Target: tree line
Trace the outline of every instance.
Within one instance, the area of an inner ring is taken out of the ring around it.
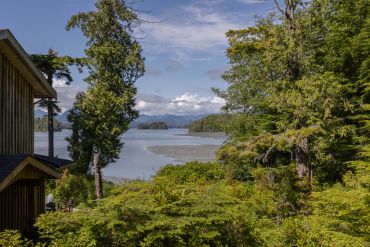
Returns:
[[[49,123],[47,115],[39,118],[35,118],[34,123],[34,130],[38,132],[47,132],[48,130],[48,125]],[[68,127],[69,126],[62,123],[57,120],[54,120],[53,123],[53,131],[62,131],[62,129],[64,129]]]
[[[201,119],[191,122],[188,128],[189,132],[225,132],[227,127],[228,119],[229,116],[224,114],[212,114]]]
[[[168,129],[168,127],[166,123],[164,122],[153,122],[149,123],[139,123],[138,125],[138,129]]]

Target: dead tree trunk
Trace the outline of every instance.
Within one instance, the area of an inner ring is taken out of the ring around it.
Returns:
[[[98,152],[94,152],[93,156],[93,160],[95,177],[95,181],[96,193],[97,199],[101,199],[103,196],[102,184],[102,180],[101,169],[99,161],[100,154]]]

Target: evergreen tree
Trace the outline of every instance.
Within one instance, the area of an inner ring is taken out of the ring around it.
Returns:
[[[83,59],[78,59],[72,58],[68,56],[58,56],[58,53],[52,49],[49,49],[47,54],[35,54],[29,55],[34,64],[39,68],[46,78],[51,87],[53,84],[53,79],[59,79],[64,80],[68,86],[73,80],[69,69],[69,66],[73,65],[77,65],[80,71],[84,63]],[[39,106],[47,109],[48,113],[48,149],[49,157],[54,157],[54,130],[53,128],[54,124],[53,122],[56,115],[62,111],[57,104],[58,102],[49,97],[48,99],[41,99],[39,102]]]
[[[369,1],[359,1],[355,4],[351,1],[334,2],[329,0],[313,1],[306,5],[298,1],[286,1],[284,6],[277,4],[278,15],[272,14],[267,18],[259,20],[256,26],[241,30],[228,32],[230,47],[227,53],[232,67],[223,77],[230,83],[227,91],[215,90],[218,95],[226,100],[225,110],[243,115],[244,123],[252,128],[244,135],[244,139],[234,139],[234,143],[219,153],[221,158],[250,166],[262,165],[272,167],[295,162],[298,176],[311,180],[313,173],[325,177],[331,176],[331,180],[338,180],[347,168],[347,162],[353,159],[361,153],[361,142],[367,142],[368,129],[366,128],[368,100],[366,86],[369,77],[368,46]]]
[[[90,66],[90,75],[85,79],[91,86],[86,93],[80,96],[80,100],[76,103],[71,117],[73,133],[69,140],[73,156],[93,157],[93,162],[96,185],[97,198],[102,198],[102,185],[101,168],[116,160],[122,147],[120,137],[128,128],[131,121],[137,117],[138,113],[134,108],[136,89],[134,83],[144,72],[144,60],[141,54],[142,48],[132,35],[134,25],[138,24],[138,18],[124,0],[98,0],[95,5],[96,10],[82,13],[72,16],[67,25],[67,30],[78,27],[87,39],[86,57]],[[79,150],[76,146],[85,145]],[[80,153],[86,151],[90,153]],[[78,154],[74,153],[77,149]]]

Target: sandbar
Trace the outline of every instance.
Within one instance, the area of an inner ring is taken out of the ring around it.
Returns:
[[[197,161],[204,161],[202,162],[213,161],[216,157],[216,153],[220,147],[220,145],[161,145],[157,146],[150,146],[146,148],[151,152],[173,158],[178,162]]]

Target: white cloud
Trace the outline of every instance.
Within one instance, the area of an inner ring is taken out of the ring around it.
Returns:
[[[249,24],[239,16],[236,16],[235,13],[226,13],[216,9],[212,6],[223,1],[203,1],[185,6],[177,11],[182,11],[178,15],[172,18],[165,18],[161,19],[153,16],[143,16],[143,18],[152,22],[143,24],[143,31],[149,36],[142,41],[146,46],[157,52],[163,52],[183,50],[187,52],[192,51],[203,51],[207,52],[224,50],[227,45],[227,40],[224,34],[231,29],[240,29]]]
[[[157,95],[146,94],[138,93],[136,100],[136,109],[140,111],[141,114],[154,115],[172,114],[177,115],[186,115],[209,114],[220,112],[221,107],[225,104],[224,100],[216,96],[202,97],[197,94],[190,93],[186,93],[170,99]],[[54,83],[54,87],[57,92],[59,105],[64,111],[72,108],[75,100],[76,94],[84,90],[82,87],[73,85],[66,85],[65,82],[56,80]]]
[[[80,87],[76,86],[66,86],[58,87],[54,86],[55,90],[57,91],[58,97],[57,99],[59,103],[58,104],[64,111],[68,109],[71,109],[75,100],[76,94],[82,91],[82,90]]]
[[[59,103],[57,104],[62,108],[62,112],[72,108],[73,104],[75,100],[76,94],[84,90],[80,87],[73,84],[71,85],[67,85],[65,81],[66,80],[62,80],[56,79],[53,81],[53,85],[54,89],[57,91],[57,99]]]
[[[68,86],[66,83],[66,81],[61,79],[54,79],[53,82],[53,87],[64,87]]]
[[[221,107],[225,104],[224,100],[216,96],[205,97],[201,97],[197,94],[185,93],[173,99],[167,99],[163,97],[156,95],[138,94],[136,101],[136,109],[140,111],[141,114],[154,115],[172,114],[177,115],[186,115],[207,114],[216,113],[220,112]]]

